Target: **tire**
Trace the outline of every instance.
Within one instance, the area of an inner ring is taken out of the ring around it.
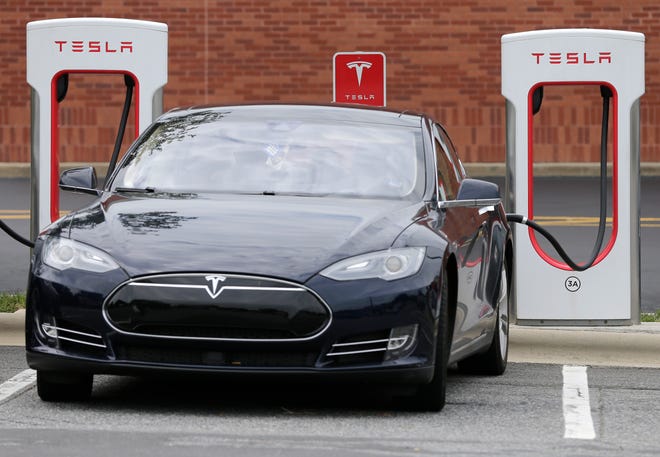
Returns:
[[[461,371],[468,373],[485,375],[498,376],[504,373],[506,369],[508,357],[509,337],[509,318],[510,314],[509,281],[509,271],[506,262],[503,262],[500,274],[500,283],[498,288],[496,312],[496,321],[492,341],[487,351],[483,353],[475,355],[459,362],[458,366]]]
[[[49,371],[37,370],[37,391],[41,400],[48,402],[87,401],[91,397],[93,381],[93,375],[85,373],[72,373]]]
[[[441,296],[441,308],[438,320],[438,331],[435,352],[435,365],[433,378],[429,383],[418,387],[417,391],[412,399],[411,405],[414,410],[419,411],[427,411],[436,412],[440,411],[444,408],[446,400],[447,370],[447,365],[451,340],[452,326],[449,322],[448,301],[448,280],[445,268],[442,275]]]

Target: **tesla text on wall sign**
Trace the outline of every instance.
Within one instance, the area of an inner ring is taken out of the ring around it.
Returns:
[[[385,85],[386,76],[385,57],[383,53],[377,52],[341,52],[335,54],[333,62],[334,70],[334,102],[341,103],[352,103],[376,106],[385,106],[386,102]]]
[[[597,53],[581,52],[552,52],[548,53],[540,52],[532,52],[531,55],[534,58],[537,65],[547,63],[555,65],[567,64],[567,65],[590,64],[612,64],[612,53],[602,51]]]
[[[103,41],[99,40],[95,41],[85,40],[74,40],[70,41],[66,40],[55,40],[54,43],[58,52],[62,53],[66,52],[81,53],[133,53],[133,41],[121,41],[114,43],[110,41]]]

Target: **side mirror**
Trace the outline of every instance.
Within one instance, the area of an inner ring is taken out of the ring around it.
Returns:
[[[97,178],[95,170],[93,167],[83,167],[81,168],[75,168],[64,171],[61,175],[59,182],[59,187],[63,190],[95,195],[98,196],[101,192],[96,188],[97,184]]]
[[[499,190],[499,186],[493,183],[481,180],[465,178],[461,183],[456,199],[439,202],[440,208],[463,207],[477,207],[482,208],[486,211],[501,203],[501,198]]]
[[[477,179],[468,179],[470,178],[462,180],[457,196],[456,200],[487,199],[499,199],[501,198],[498,185],[490,182]]]

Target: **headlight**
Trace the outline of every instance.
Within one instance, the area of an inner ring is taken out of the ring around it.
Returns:
[[[325,269],[319,274],[323,276],[340,281],[374,278],[379,278],[389,281],[410,276],[418,272],[422,264],[425,254],[425,247],[407,247],[375,252],[346,259],[336,263]]]
[[[45,241],[42,253],[42,259],[45,264],[55,269],[62,270],[73,268],[93,272],[101,273],[113,270],[119,268],[119,265],[106,253],[90,246],[68,239],[56,237],[49,237]]]

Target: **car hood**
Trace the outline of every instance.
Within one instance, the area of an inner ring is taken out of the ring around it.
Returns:
[[[130,276],[170,272],[207,272],[244,273],[284,278],[302,283],[335,261],[354,255],[389,248],[400,233],[424,211],[425,205],[420,202],[337,198],[239,195],[200,196],[189,194],[130,197],[114,194],[104,197],[99,203],[72,214],[69,219],[71,238],[100,248],[112,256]]]

